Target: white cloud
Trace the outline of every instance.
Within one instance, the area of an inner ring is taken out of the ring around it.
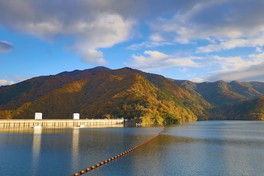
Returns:
[[[83,48],[83,49],[81,48],[87,46],[85,45],[84,45],[80,47],[76,47],[76,49],[75,50],[82,55],[82,59],[84,62],[91,63],[95,63],[104,64],[102,65],[106,64],[106,60],[103,57],[103,53],[95,49]]]
[[[258,59],[264,61],[264,53],[259,53],[261,54],[251,54],[249,57],[253,59]]]
[[[144,48],[153,48],[161,46],[171,45],[175,44],[172,42],[168,42],[167,39],[166,39],[161,35],[157,33],[154,33],[150,35],[146,41],[139,43],[135,43],[131,45],[128,47],[127,48],[131,50],[136,50]]]
[[[164,38],[159,34],[155,33],[150,36],[150,40],[154,42],[160,42],[164,41]]]
[[[7,52],[13,49],[13,45],[9,42],[5,41],[1,41],[0,39],[0,52]]]
[[[0,80],[0,86],[9,85],[10,85],[20,82],[24,81],[28,79],[30,79],[30,77],[25,77],[15,76],[11,76],[13,77],[9,77],[1,79]]]
[[[103,48],[107,48],[124,41],[128,39],[134,22],[131,20],[127,20],[123,19],[120,15],[114,14],[102,14],[98,16],[91,22],[87,21],[76,21],[69,27],[65,26],[68,24],[59,24],[58,27],[60,31],[56,32],[66,35],[71,35],[76,37],[76,41],[71,48],[82,56],[82,60],[88,63],[92,63],[105,64],[106,62],[103,53],[98,49]],[[47,28],[49,34],[52,29]],[[54,27],[54,31],[56,31],[56,27]],[[43,33],[46,34],[47,30]]]
[[[63,37],[70,38],[73,42],[70,48],[74,51],[81,55],[82,60],[89,63],[99,63],[101,64],[106,63],[103,53],[100,49],[114,46],[114,45],[127,40],[131,37],[132,28],[135,23],[135,21],[128,17],[126,18],[113,9],[108,11],[105,5],[110,5],[110,2],[104,1],[93,3],[89,1],[67,2],[54,1],[54,2],[39,0],[21,0],[16,3],[5,1],[0,3],[0,23],[6,27],[11,29],[17,31],[29,34],[45,40],[53,40],[60,39]]]
[[[170,57],[168,55],[158,51],[145,51],[144,53],[145,55],[149,55],[150,57],[151,58],[155,60],[157,60],[166,58]]]
[[[160,46],[173,45],[173,43],[172,42],[168,42],[164,41],[164,42],[150,41],[148,41],[144,42],[133,44],[126,48],[132,50],[136,50],[144,48],[155,48]]]
[[[132,55],[132,57],[129,63],[126,64],[128,65],[139,69],[150,70],[158,70],[170,67],[198,67],[198,65],[195,61],[194,63],[195,58],[189,57],[177,57],[172,55],[168,55],[164,53],[157,51],[146,51],[145,50],[144,55]]]
[[[238,56],[234,57],[227,57],[213,56],[212,59],[212,63],[217,64],[219,67],[221,69],[216,72],[227,72],[231,71],[240,70],[247,68],[251,66],[257,65],[263,62],[263,59],[255,58],[243,58]]]
[[[82,55],[82,60],[83,60],[89,63],[94,63],[105,64],[107,60],[105,60],[102,52],[97,49],[103,48],[107,48],[124,41],[130,37],[129,35],[134,22],[131,20],[125,20],[120,16],[116,14],[103,14],[96,18],[96,20],[90,23],[84,22],[80,22],[76,23],[76,25],[69,29],[68,33],[75,35],[79,38],[77,43],[73,44],[72,49]]]
[[[104,47],[102,48],[109,47],[110,47],[117,43],[122,42],[128,39],[132,26],[134,22],[131,20],[126,20],[121,16],[117,14],[102,14],[98,16],[97,16],[94,21],[90,22],[84,21],[77,22],[73,27],[69,29],[69,33],[77,34],[81,34],[80,38],[87,44],[93,45],[93,47],[97,48]]]
[[[248,39],[230,39],[226,41],[221,42],[217,44],[211,44],[206,46],[200,47],[197,48],[197,52],[205,53],[217,51],[226,50],[232,49],[240,47],[259,47],[264,45],[264,41],[262,36],[258,36],[258,38],[256,39],[254,38],[253,40],[252,38]]]
[[[238,56],[234,57],[229,57],[211,56],[211,67],[212,67],[216,68],[208,74],[202,77],[196,78],[201,80],[210,81],[221,80],[230,81],[234,80],[243,81],[263,81],[264,72],[262,68],[263,68],[264,64],[264,55],[262,54],[253,54],[243,58]]]
[[[256,52],[260,52],[258,53],[263,52],[261,47],[257,47],[255,48]]]
[[[166,40],[181,43],[194,43],[198,40],[206,40],[209,44],[198,48],[196,52],[206,52],[204,53],[226,50],[233,49],[239,47],[259,47],[264,46],[264,23],[261,18],[264,14],[263,8],[264,2],[260,1],[250,1],[221,0],[217,1],[198,1],[186,10],[178,11],[173,18],[161,18],[151,24],[152,29],[154,33],[158,33],[161,35],[167,35]]]
[[[243,81],[263,81],[264,72],[262,68],[263,68],[264,64],[264,55],[262,54],[253,54],[255,55],[251,55],[243,57],[238,56],[232,57],[209,56],[207,56],[199,58],[202,62],[203,63],[207,63],[207,65],[204,65],[204,70],[198,73],[196,72],[193,77],[192,75],[191,81],[197,82],[212,81],[221,80],[230,81],[234,80]],[[201,75],[198,77],[194,77],[198,75]]]
[[[63,24],[57,20],[55,19],[49,19],[45,21],[29,22],[24,24],[22,30],[26,31],[25,32],[35,36],[39,37],[43,39],[49,39],[56,35],[60,33],[63,27]]]
[[[11,85],[15,83],[12,81],[10,81],[3,79],[1,80],[0,81],[0,86],[9,85]]]
[[[185,10],[178,11],[172,18],[160,18],[152,23],[151,26],[153,33],[157,33],[163,37],[163,41],[183,44],[192,45],[196,51],[193,56],[203,53],[209,53],[218,52],[245,47],[256,48],[257,54],[252,54],[248,56],[243,55],[235,57],[223,57],[213,54],[213,56],[208,54],[202,57],[204,63],[207,62],[208,71],[202,70],[205,76],[193,79],[196,81],[207,80],[215,80],[219,79],[228,80],[236,79],[241,80],[263,80],[263,71],[261,71],[260,66],[263,62],[264,56],[262,52],[262,48],[264,45],[264,21],[260,19],[264,14],[263,10],[264,2],[260,1],[249,1],[221,0],[219,1],[197,1],[196,4]],[[203,42],[203,46],[199,45]]]
[[[200,83],[205,81],[205,79],[203,78],[194,78],[190,80],[193,82]]]
[[[16,78],[15,76],[13,80],[15,80],[14,83],[16,83],[24,81],[31,78],[32,77],[24,77],[16,76]]]
[[[240,81],[264,81],[264,69],[263,71],[264,66],[264,62],[257,65],[250,66],[250,67],[238,70],[226,71],[227,72],[217,73],[213,74],[205,78],[205,80],[213,81],[218,80],[222,80],[231,81],[235,80]]]
[[[116,0],[105,0],[91,1],[87,0],[79,1],[70,1],[58,0],[54,1],[36,0],[13,0],[11,1],[0,1],[0,23],[3,28],[17,32],[29,34],[45,40],[55,40],[65,38],[72,42],[68,48],[80,55],[82,60],[88,63],[96,63],[103,64],[108,63],[104,57],[103,49],[108,48],[137,36],[141,36],[134,41],[142,41],[131,45],[127,48],[135,50],[139,49],[148,50],[140,54],[134,54],[127,65],[138,68],[145,69],[160,69],[172,67],[202,67],[206,70],[214,75],[223,75],[227,73],[234,73],[256,67],[263,62],[264,30],[263,12],[264,1],[250,0],[239,1],[235,0],[199,0],[177,1],[173,0],[159,1],[154,0],[150,5],[149,0],[124,1]],[[225,57],[215,56],[215,52],[220,52],[226,50],[235,49],[239,47],[251,47],[256,49],[256,53],[249,56]],[[160,46],[166,45],[175,45],[175,51],[180,52],[176,54],[166,54],[158,51]],[[1,49],[5,51],[12,49],[12,45],[10,49]]]

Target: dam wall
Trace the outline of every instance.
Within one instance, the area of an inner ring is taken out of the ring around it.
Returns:
[[[110,127],[123,127],[124,125],[124,119],[81,119],[77,120],[73,119],[44,119],[40,120],[30,119],[19,119],[13,120],[0,120],[0,128],[30,128],[38,125],[44,128],[64,128],[83,127]]]

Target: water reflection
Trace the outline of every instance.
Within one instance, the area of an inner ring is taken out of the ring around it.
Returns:
[[[32,150],[32,172],[35,173],[34,175],[36,175],[37,169],[38,171],[39,165],[39,159],[40,159],[39,157],[41,149],[41,143],[42,133],[42,129],[34,129],[33,133]]]
[[[164,147],[161,148],[170,154],[164,156],[159,162],[166,163],[171,167],[164,168],[163,171],[172,168],[170,173],[164,174],[191,175],[262,175],[263,171],[264,151],[263,153],[264,143],[264,134],[258,129],[263,129],[263,123],[253,122],[197,122],[197,123],[166,129],[165,135],[161,136]],[[162,159],[166,157],[166,161]]]
[[[143,148],[139,155],[132,156],[136,163],[145,163],[143,168],[141,164],[133,165],[134,168],[130,168],[135,173],[130,175],[143,175],[143,173],[148,173],[144,175],[219,175],[262,175],[263,171],[264,162],[263,143],[259,147],[255,146],[250,147],[244,144],[240,145],[237,143],[231,143],[219,141],[194,139],[190,138],[178,138],[174,136],[169,136],[163,135],[157,140]]]
[[[254,122],[198,122],[196,123],[166,128],[159,137],[125,156],[93,171],[89,175],[119,176],[123,175],[132,176],[145,175],[143,176],[162,175],[177,175],[181,176],[190,175],[225,175],[230,176],[251,175],[262,176],[264,172],[264,123]],[[10,168],[16,167],[18,175],[71,175],[75,172],[97,163],[113,155],[121,152],[136,145],[140,144],[159,133],[161,129],[157,128],[118,128],[84,129],[44,129],[41,131],[35,131],[31,130],[23,132],[9,131],[0,134],[0,164],[1,175],[10,175]]]
[[[78,169],[78,165],[79,151],[79,143],[80,129],[78,128],[74,128],[72,131],[72,153],[71,151],[72,155],[72,162],[71,160],[72,166],[72,170],[76,169],[77,167]]]
[[[100,168],[100,176],[101,175],[111,176],[112,175],[119,176],[124,175],[133,176],[142,175],[147,176],[158,175],[177,175],[181,176],[190,175],[203,175],[207,176],[216,175],[225,175],[230,176],[251,175],[262,176],[264,172],[264,136],[260,129],[263,129],[263,123],[241,122],[200,122],[192,124],[168,128],[165,130],[163,134],[151,142],[136,150],[132,153],[120,159],[115,162],[111,163],[111,167],[105,169],[105,167]],[[93,175],[97,175],[99,172],[95,171]]]

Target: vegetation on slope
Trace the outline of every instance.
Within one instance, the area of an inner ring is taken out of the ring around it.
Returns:
[[[229,83],[222,81],[212,82],[198,83],[194,83],[190,81],[175,81],[177,84],[186,89],[194,94],[197,94],[204,98],[207,101],[213,105],[213,107],[208,114],[209,119],[213,119],[246,120],[262,120],[261,113],[264,110],[261,102],[259,101],[263,98],[258,98],[264,94],[264,83],[258,82],[243,82],[233,81]]]
[[[127,68],[116,70],[98,68],[96,69],[86,70],[82,72],[74,71],[74,73],[63,73],[53,76],[36,78],[20,83],[19,87],[22,85],[29,85],[27,90],[18,95],[14,93],[17,96],[12,96],[13,90],[17,91],[18,84],[6,88],[4,93],[0,89],[0,96],[6,92],[11,93],[4,99],[0,99],[0,118],[32,118],[35,112],[42,112],[45,118],[55,119],[66,118],[72,118],[72,112],[79,112],[82,118],[125,118],[130,119],[135,118],[139,118],[146,123],[156,123],[160,124],[169,123],[181,123],[187,121],[191,121],[206,117],[206,109],[211,106],[201,98],[192,96],[189,92],[181,88],[168,79],[158,75],[154,75]]]
[[[261,97],[251,100],[249,100],[235,104],[230,106],[226,106],[215,110],[213,113],[212,118],[224,120],[264,120],[264,96],[261,96]]]
[[[82,71],[65,72],[52,76],[45,76],[33,78],[10,86],[4,86],[0,87],[0,118],[5,119],[32,119],[35,112],[42,112],[45,119],[71,119],[74,112],[79,112],[82,118],[112,118],[141,119],[143,123],[154,123],[161,124],[182,123],[186,121],[203,120],[208,119],[254,119],[263,120],[263,97],[257,98],[264,94],[264,83],[254,82],[243,83],[235,81],[228,83],[221,81],[210,83],[194,83],[190,81],[174,81],[159,75],[146,73],[141,71],[128,68],[113,70],[103,67],[97,67],[95,68]]]

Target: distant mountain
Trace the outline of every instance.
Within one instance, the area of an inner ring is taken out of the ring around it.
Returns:
[[[181,87],[186,89],[191,92],[199,95],[214,106],[218,107],[220,106],[237,103],[242,101],[249,100],[256,98],[260,96],[264,95],[264,83],[260,82],[241,82],[233,81],[229,83],[223,81],[211,82],[196,83],[189,81],[182,81],[176,80],[175,82]]]
[[[264,96],[261,96],[261,97],[251,100],[244,101],[230,106],[226,106],[215,110],[213,113],[212,118],[218,119],[239,120],[264,120]]]
[[[22,119],[33,118],[34,112],[42,112],[44,117],[50,119],[71,119],[74,112],[79,112],[82,118],[118,118],[122,117],[127,118],[141,117],[143,122],[156,123],[178,123],[206,118],[208,110],[212,106],[198,95],[193,95],[170,80],[160,75],[151,74],[128,68],[113,70],[103,67],[98,67],[82,71],[77,70],[70,72],[64,72],[57,75],[45,76],[33,78],[13,85],[0,87],[0,118],[5,119]]]
[[[264,82],[243,82],[233,81],[229,83],[222,81],[212,82],[196,83],[189,81],[182,81],[176,80],[175,82],[180,86],[191,92],[196,95],[200,96],[208,102],[213,106],[209,113],[209,119],[228,119],[232,120],[236,119],[245,120],[250,120],[263,119],[260,114],[256,116],[252,114],[260,112],[264,110],[264,106],[262,106],[262,101],[264,93]]]

